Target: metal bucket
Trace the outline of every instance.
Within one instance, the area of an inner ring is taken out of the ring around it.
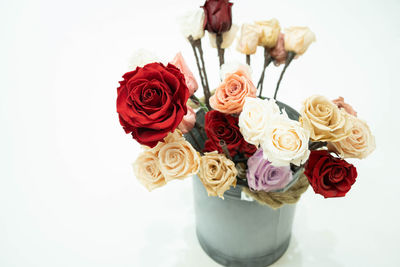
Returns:
[[[196,230],[199,243],[205,252],[213,259],[217,262],[225,266],[256,267],[264,267],[269,265],[276,261],[284,254],[288,247],[291,235],[292,226],[296,205],[285,205],[279,209],[275,210],[267,206],[261,205],[255,201],[241,200],[241,187],[232,188],[224,193],[224,200],[217,197],[209,197],[203,185],[197,176],[193,176],[193,182],[194,198],[196,221]]]

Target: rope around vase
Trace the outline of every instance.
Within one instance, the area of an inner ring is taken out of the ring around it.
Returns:
[[[297,203],[303,193],[308,189],[309,183],[308,178],[302,173],[298,181],[285,192],[270,192],[256,191],[252,192],[246,187],[241,188],[245,194],[249,195],[259,203],[263,205],[267,205],[273,209],[277,209],[286,204],[292,204]]]

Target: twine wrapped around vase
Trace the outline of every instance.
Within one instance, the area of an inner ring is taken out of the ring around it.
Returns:
[[[309,182],[306,176],[302,173],[298,181],[285,192],[272,192],[254,191],[250,191],[248,187],[243,187],[242,189],[244,193],[250,196],[262,205],[267,205],[274,209],[277,209],[281,207],[285,204],[292,204],[297,203],[301,196],[307,189],[309,185]]]

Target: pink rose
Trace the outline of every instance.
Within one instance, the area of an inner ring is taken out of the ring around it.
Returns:
[[[198,85],[195,78],[193,74],[186,63],[181,53],[180,51],[170,63],[176,66],[184,75],[187,86],[189,90],[189,94],[192,95],[197,91],[198,87]]]
[[[185,116],[183,118],[181,122],[178,127],[179,130],[184,134],[189,133],[187,132],[191,131],[195,124],[196,120],[196,114],[194,110],[189,106],[187,106],[187,112]]]
[[[221,84],[216,90],[214,95],[210,99],[210,104],[212,108],[223,113],[230,114],[237,114],[242,111],[246,96],[247,97],[256,97],[256,93],[257,89],[249,78],[247,73],[240,69],[235,72],[226,75],[224,80]]]
[[[285,63],[287,55],[287,51],[285,50],[284,39],[284,34],[280,33],[279,36],[278,40],[276,44],[273,48],[269,50],[269,52],[274,61],[274,63],[277,67],[278,66]]]
[[[344,98],[342,97],[340,97],[332,101],[333,103],[339,107],[337,108],[343,108],[347,113],[356,117],[357,117],[357,113],[352,107],[352,106],[344,102]]]

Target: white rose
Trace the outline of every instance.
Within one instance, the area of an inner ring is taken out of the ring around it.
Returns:
[[[131,57],[129,61],[128,66],[129,70],[134,70],[138,67],[142,67],[150,63],[157,62],[160,60],[151,52],[145,49],[140,49],[136,51],[135,51]]]
[[[242,25],[241,29],[241,33],[238,39],[237,45],[237,49],[240,53],[248,55],[255,54],[257,49],[258,43],[261,33],[261,29],[258,25],[254,24],[248,24],[246,23]]]
[[[223,42],[222,40],[221,48],[224,49],[228,48],[233,42],[235,40],[238,29],[238,26],[234,24],[233,23],[230,30],[223,33],[222,36]],[[213,48],[217,48],[216,39],[216,34],[212,33],[209,32],[209,35],[210,43]]]
[[[244,64],[238,61],[230,61],[232,62],[228,62],[222,65],[220,69],[220,76],[221,80],[224,80],[226,76],[226,75],[234,73],[238,71],[239,70],[243,70],[241,71],[245,72],[249,79],[251,79],[252,70],[250,66],[246,64]]]
[[[267,127],[270,122],[274,116],[280,116],[280,111],[274,99],[268,100],[267,99],[263,100],[259,98],[255,98],[247,97],[244,104],[243,109],[239,117],[239,123],[240,131],[247,142],[254,145],[258,146],[264,138]]]
[[[291,163],[299,166],[307,161],[310,153],[308,146],[310,135],[309,131],[301,127],[299,122],[289,119],[285,111],[282,115],[276,116],[269,122],[263,139],[261,143],[265,158],[271,162],[275,166],[287,166]]]
[[[260,27],[261,31],[260,37],[259,40],[258,45],[266,47],[271,48],[275,47],[276,43],[277,43],[280,32],[281,29],[278,21],[274,17],[273,19],[264,21],[257,21],[256,24]]]
[[[284,42],[285,46],[285,50],[289,52],[293,52],[297,55],[302,55],[307,49],[311,43],[316,41],[316,38],[314,33],[307,27],[290,27],[285,29]]]
[[[185,38],[189,38],[191,35],[194,40],[201,39],[204,35],[204,23],[205,17],[204,10],[202,8],[190,11],[189,11],[183,15],[178,18],[181,30],[181,32]]]

